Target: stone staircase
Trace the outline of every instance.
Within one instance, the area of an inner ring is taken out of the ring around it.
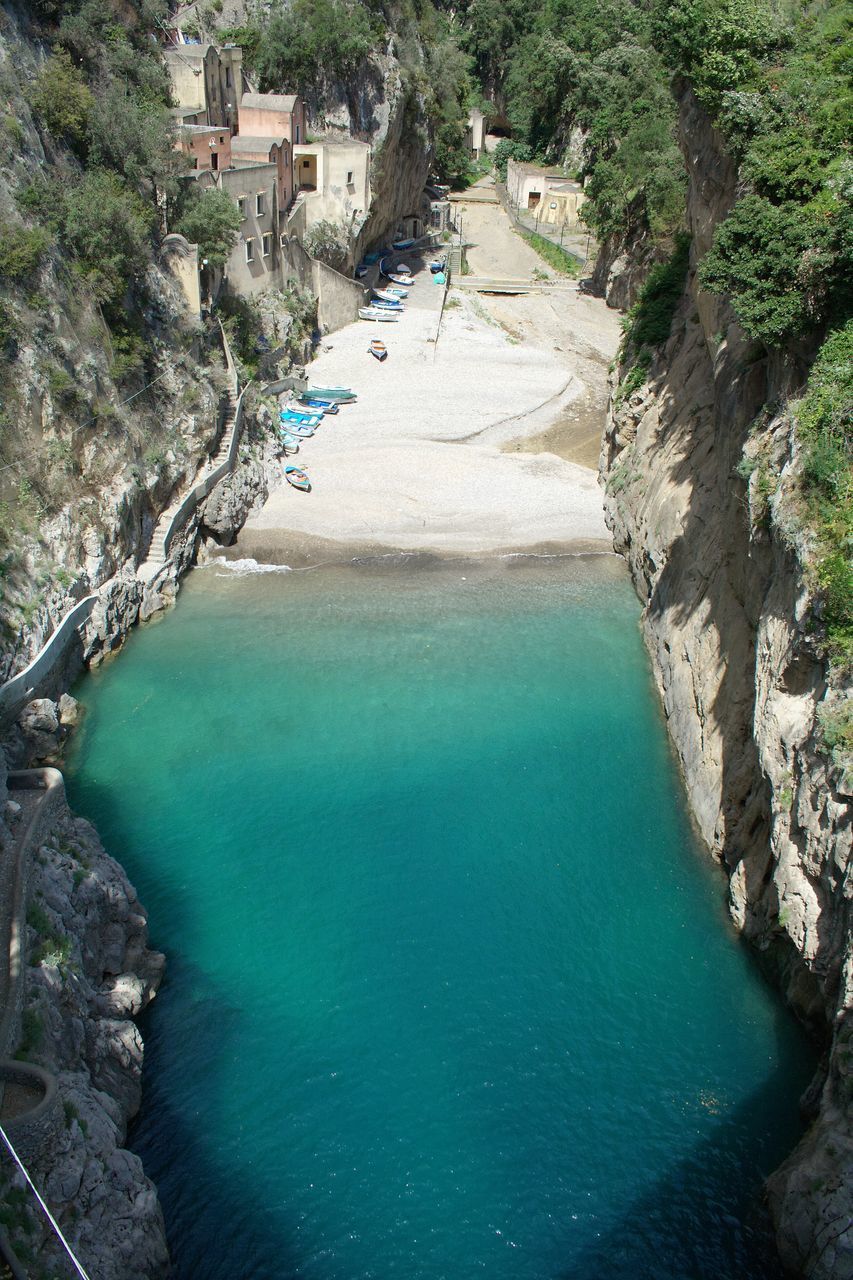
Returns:
[[[169,551],[167,540],[175,518],[186,499],[187,491],[178,495],[167,509],[163,511],[153,531],[145,561],[137,568],[137,578],[149,582],[158,574],[169,559]],[[231,448],[237,413],[238,396],[236,387],[232,386],[228,391],[223,430],[217,450],[209,458],[205,466],[194,479],[191,488],[195,488],[208,475],[224,464]]]

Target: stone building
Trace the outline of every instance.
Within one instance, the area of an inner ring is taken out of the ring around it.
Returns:
[[[174,113],[180,122],[228,127],[233,134],[238,129],[239,105],[245,85],[242,63],[242,49],[233,45],[227,45],[220,49],[211,44],[183,45],[164,48],[163,54],[170,77],[173,96],[177,105]]]
[[[292,145],[298,145],[305,142],[306,136],[305,110],[304,102],[296,95],[243,93],[239,105],[239,132],[252,136],[274,138],[278,140],[285,139]]]
[[[304,200],[307,228],[320,221],[344,223],[355,235],[366,217],[371,198],[369,177],[370,145],[348,137],[329,137],[309,144],[295,145],[293,151],[296,194]]]
[[[535,164],[523,163],[510,159],[508,163],[506,187],[510,203],[520,211],[533,211],[539,221],[556,225],[568,224],[575,225],[578,219],[578,212],[586,197],[580,184],[568,178],[561,170],[544,168]]]
[[[180,123],[178,127],[176,138],[176,148],[189,157],[193,169],[197,171],[228,169],[232,163],[232,140],[230,130],[219,126]]]

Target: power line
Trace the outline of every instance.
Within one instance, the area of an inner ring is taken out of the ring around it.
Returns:
[[[63,1246],[81,1280],[90,1280],[89,1276],[77,1258],[59,1226],[12,1145],[4,1129],[0,1125],[0,1135],[15,1163],[22,1173],[33,1192],[38,1202],[48,1219],[52,1228]]]
[[[118,409],[129,403],[168,375],[168,371],[166,371],[145,385],[139,390],[112,407]],[[14,462],[0,466],[0,473],[21,466],[27,459],[36,457],[42,450],[38,448],[26,454]],[[73,429],[70,434],[72,438],[79,432],[98,422],[98,416],[96,415]]]

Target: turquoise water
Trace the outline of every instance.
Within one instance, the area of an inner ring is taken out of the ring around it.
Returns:
[[[192,574],[173,613],[131,637],[123,656],[79,685],[88,714],[71,763],[70,794],[127,869],[150,913],[153,944],[168,952],[168,979],[146,1018],[146,1097],[132,1140],[161,1191],[177,1274],[182,1280],[305,1277],[309,1280],[610,1280],[716,1280],[777,1275],[757,1197],[760,1181],[798,1137],[796,1098],[814,1066],[809,1048],[727,925],[720,875],[695,847],[637,629],[637,602],[616,562],[599,558],[442,567],[390,563],[356,569],[247,575],[211,569]]]

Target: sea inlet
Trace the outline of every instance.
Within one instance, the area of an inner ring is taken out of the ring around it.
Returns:
[[[721,877],[692,834],[637,624],[638,606],[620,561],[604,556],[443,562],[400,558],[300,572],[218,565],[193,573],[171,614],[131,636],[121,659],[84,678],[77,691],[87,710],[68,770],[71,799],[127,869],[151,915],[152,944],[168,953],[168,979],[142,1024],[147,1048],[143,1108],[130,1139],[159,1188],[180,1279],[437,1280],[745,1280],[779,1275],[761,1202],[761,1180],[797,1141],[797,1099],[814,1066],[812,1051],[727,922]]]

